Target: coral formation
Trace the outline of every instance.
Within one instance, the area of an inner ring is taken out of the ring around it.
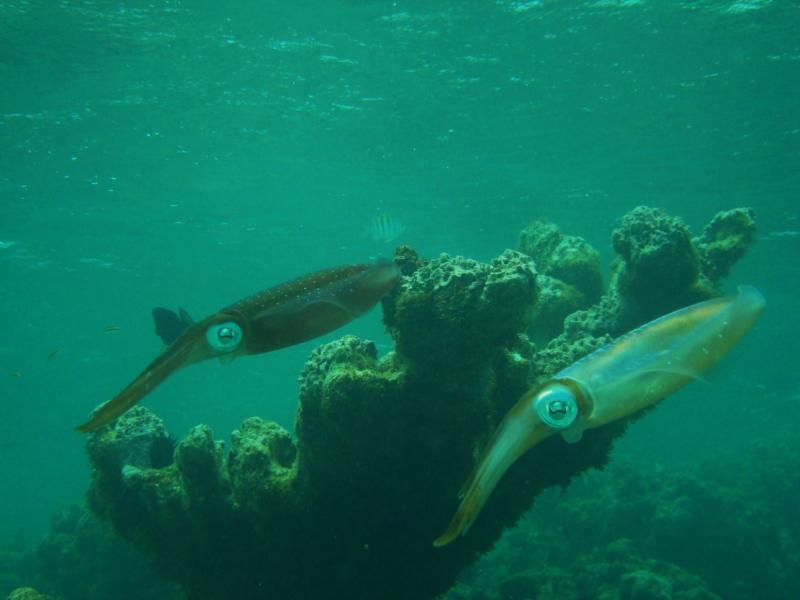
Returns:
[[[677,278],[692,289],[700,272],[698,252],[675,221],[657,212],[636,209],[614,238],[623,253],[623,270],[603,298],[596,253],[582,241],[540,223],[524,237],[526,254],[508,250],[489,263],[445,255],[427,261],[405,246],[396,256],[404,279],[383,301],[385,322],[396,343],[396,351],[379,358],[373,343],[348,336],[313,350],[302,373],[295,439],[278,425],[251,417],[234,433],[228,454],[206,426],[197,426],[176,447],[173,461],[163,458],[169,437],[160,418],[138,407],[92,436],[87,445],[93,469],[89,506],[145,555],[160,576],[179,583],[190,599],[305,598],[430,598],[450,587],[459,571],[492,546],[504,528],[516,522],[540,492],[552,485],[564,485],[587,468],[604,464],[614,440],[626,427],[625,421],[587,432],[580,444],[566,445],[555,436],[521,459],[502,481],[468,536],[444,549],[434,549],[430,543],[443,530],[457,502],[456,492],[471,467],[474,457],[507,409],[527,387],[602,343],[622,325],[625,303],[638,302],[637,319],[650,309],[651,289],[674,285]],[[563,319],[564,329],[555,326],[532,342],[524,333],[543,289],[556,280],[579,291],[583,303],[597,301],[593,307]],[[676,309],[688,294],[659,295],[659,310]],[[627,589],[636,590],[655,585],[632,576]],[[664,273],[653,265],[671,266]]]
[[[176,587],[154,579],[148,572],[148,567],[139,555],[122,540],[115,536],[108,524],[100,522],[90,513],[81,507],[73,505],[67,507],[53,519],[49,535],[37,547],[35,553],[36,587],[65,600],[101,600],[111,598],[118,600],[138,600],[142,598],[178,598]]]
[[[676,306],[686,305],[709,298],[718,292],[718,285],[734,263],[741,258],[755,239],[755,225],[753,211],[748,208],[738,208],[717,214],[705,228],[701,237],[692,239],[688,228],[680,218],[667,215],[663,210],[641,205],[623,217],[620,227],[612,233],[612,244],[619,257],[614,269],[613,284],[636,314],[635,319],[646,321]]]
[[[33,588],[26,587],[24,588],[19,588],[11,592],[8,597],[8,600],[53,600],[48,596],[42,594]]]
[[[788,600],[800,597],[800,585],[793,576],[800,568],[800,516],[795,494],[800,487],[800,440],[795,433],[759,439],[738,456],[722,455],[697,463],[668,468],[617,460],[603,472],[591,471],[577,478],[564,494],[554,490],[543,493],[519,526],[506,532],[494,550],[470,567],[443,600],[486,600],[538,598],[550,600],[672,598],[691,600],[748,600],[755,597]],[[25,581],[61,600],[179,599],[179,594],[148,576],[135,552],[79,507],[69,507],[53,520],[51,533],[33,553],[25,554],[16,542],[15,565],[0,561],[0,582],[14,580],[17,584],[0,588],[0,599]]]
[[[577,310],[589,307],[600,299],[603,289],[599,253],[581,238],[562,234],[555,224],[540,219],[527,226],[520,235],[519,250],[534,259],[537,270],[537,279],[540,291],[529,328],[529,334],[536,343],[549,340],[561,332],[564,318]]]
[[[13,565],[9,565],[0,560],[0,598],[6,598],[11,589],[25,585],[32,586],[45,594],[27,596],[22,593],[33,594],[30,587],[21,588],[8,598],[57,598],[61,600],[141,600],[145,598],[158,598],[162,600],[177,600],[180,596],[176,587],[154,579],[138,553],[116,535],[108,524],[102,523],[82,507],[70,504],[53,517],[48,535],[34,548],[30,550],[17,546]]]
[[[499,348],[521,331],[528,313],[537,300],[536,273],[532,260],[520,253],[508,250],[487,265],[471,259],[442,255],[421,265],[404,278],[391,303],[385,303],[385,320],[395,340],[398,352],[416,369],[433,372],[450,371],[471,372],[475,367],[485,366]]]
[[[462,582],[447,595],[446,600],[525,600],[531,598],[546,600],[578,600],[589,598],[600,600],[721,600],[720,596],[712,592],[701,578],[673,564],[640,556],[630,539],[619,538],[605,546],[592,549],[579,548],[577,556],[566,564],[538,564],[531,562],[511,572],[497,564],[485,569],[496,576],[473,582],[474,587]],[[514,557],[519,563],[523,562],[523,557]]]
[[[608,290],[592,307],[572,312],[563,319],[563,331],[535,351],[532,359],[537,379],[543,379],[614,338],[654,318],[683,306],[719,295],[721,280],[754,240],[755,227],[752,209],[740,208],[718,213],[706,227],[701,238],[691,238],[689,230],[679,218],[670,216],[663,210],[640,205],[624,216],[619,227],[612,233],[612,243],[618,255],[612,266],[612,275]]]
[[[729,273],[730,269],[745,253],[748,247],[755,241],[756,233],[755,217],[751,208],[738,208],[718,213],[704,229],[703,234],[698,238],[694,238],[693,242],[701,258],[701,265],[704,276],[714,284]]]
[[[633,301],[640,307],[648,307],[652,314],[664,313],[667,305],[685,305],[701,299],[704,291],[694,289],[700,273],[700,263],[698,254],[691,242],[690,232],[680,218],[669,216],[662,209],[640,206],[623,217],[620,227],[612,233],[612,242],[614,249],[621,259],[616,275],[615,283],[622,296]]]
[[[668,469],[637,463],[617,462],[603,472],[590,472],[577,479],[565,494],[544,493],[521,525],[503,537],[497,548],[466,571],[462,580],[445,598],[449,600],[486,600],[534,597],[570,600],[582,598],[674,598],[746,600],[753,598],[787,599],[800,597],[800,585],[792,575],[800,569],[800,511],[796,499],[800,476],[796,466],[800,456],[800,439],[795,435],[765,438],[740,456],[719,456],[694,465]]]
[[[575,288],[582,297],[582,303],[591,304],[598,300],[603,290],[599,253],[582,238],[562,234],[556,225],[544,220],[536,220],[520,233],[519,250],[534,259],[537,267],[542,274],[559,280]]]
[[[26,549],[25,534],[21,529],[9,542],[0,543],[0,598],[4,598],[13,590],[31,582],[28,576],[29,567],[28,563],[25,559]]]

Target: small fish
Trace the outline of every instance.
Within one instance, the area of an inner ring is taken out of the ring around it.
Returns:
[[[16,378],[20,378],[22,377],[22,373],[18,371],[13,371],[9,373],[10,376]]]
[[[384,213],[372,219],[367,228],[367,233],[372,240],[387,243],[391,242],[398,238],[406,230],[399,221],[395,219],[389,214]]]
[[[103,328],[104,333],[113,333],[121,331],[121,327],[111,324],[113,325],[108,325]]]
[[[57,348],[53,350],[48,354],[47,359],[48,362],[53,360],[59,354],[61,350],[60,348]]]

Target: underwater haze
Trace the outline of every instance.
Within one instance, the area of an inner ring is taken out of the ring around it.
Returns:
[[[800,591],[789,575],[800,563],[800,531],[776,520],[775,490],[758,497],[753,481],[775,481],[789,497],[800,494],[796,444],[800,415],[800,268],[800,2],[793,0],[402,1],[0,0],[0,491],[0,597],[18,585],[35,585],[55,598],[94,597],[37,566],[53,517],[69,504],[84,505],[91,474],[84,435],[74,430],[94,408],[121,390],[164,348],[152,325],[152,307],[184,308],[197,320],[253,293],[320,269],[391,258],[402,243],[429,260],[443,253],[487,262],[518,245],[521,231],[540,218],[597,249],[607,290],[615,255],[611,234],[637,205],[656,207],[681,220],[696,237],[718,212],[750,206],[758,228],[755,241],[718,290],[732,294],[741,283],[756,286],[768,300],[763,317],[719,367],[637,420],[616,441],[607,470],[586,472],[562,495],[548,490],[495,550],[466,572],[448,598],[747,598],[759,572],[743,574],[741,563],[721,556],[712,570],[700,572],[703,558],[680,555],[665,541],[664,507],[680,498],[706,508],[735,495],[737,509],[707,509],[736,519],[749,509],[761,520],[738,539],[738,522],[722,519],[707,531],[687,526],[687,546],[695,535],[745,540],[751,553],[774,557],[771,597],[795,598]],[[202,422],[224,441],[252,415],[276,422],[293,434],[302,371],[312,350],[347,334],[374,341],[381,357],[395,349],[380,306],[324,337],[224,365],[215,360],[180,371],[143,400],[178,440]],[[625,577],[577,585],[569,572],[630,557]],[[604,523],[595,540],[568,533],[587,510]],[[689,596],[690,589],[706,589],[711,596]],[[558,571],[530,573],[545,564]]]

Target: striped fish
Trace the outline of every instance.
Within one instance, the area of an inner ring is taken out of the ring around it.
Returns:
[[[387,213],[383,213],[372,220],[367,227],[367,232],[371,239],[375,241],[387,243],[391,242],[398,238],[403,233],[405,229],[400,222]]]

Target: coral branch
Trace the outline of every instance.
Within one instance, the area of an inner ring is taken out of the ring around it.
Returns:
[[[625,422],[588,432],[580,444],[566,445],[555,436],[524,457],[507,473],[468,535],[443,550],[430,545],[455,508],[459,488],[476,455],[507,409],[527,387],[585,354],[633,324],[715,292],[718,282],[751,242],[751,213],[736,210],[716,218],[698,241],[680,221],[654,209],[638,208],[624,218],[612,241],[620,255],[610,287],[603,295],[598,254],[583,240],[561,234],[554,226],[538,221],[524,231],[519,252],[509,250],[488,263],[445,255],[427,261],[405,246],[395,256],[404,280],[383,302],[385,322],[396,343],[396,350],[380,358],[373,343],[348,336],[313,350],[302,373],[295,439],[278,425],[251,417],[234,434],[228,455],[206,426],[195,427],[170,456],[172,445],[162,421],[141,406],[133,409],[114,424],[95,433],[87,443],[94,474],[89,495],[91,508],[145,555],[160,575],[181,585],[190,600],[270,598],[432,599],[452,585],[458,572],[493,545],[504,528],[513,525],[544,488],[565,484],[587,468],[603,466],[615,438],[625,429]]]

